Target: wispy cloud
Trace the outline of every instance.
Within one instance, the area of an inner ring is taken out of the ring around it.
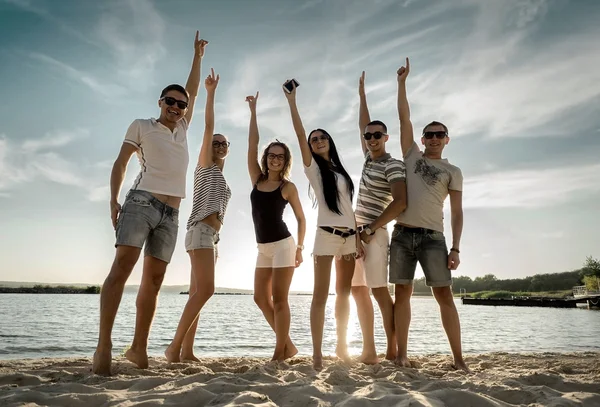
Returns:
[[[85,129],[78,129],[76,130],[67,132],[63,131],[57,132],[52,132],[45,135],[39,139],[29,139],[22,143],[22,149],[28,152],[36,152],[40,150],[56,148],[66,145],[74,141],[89,137],[89,131]]]
[[[586,198],[600,192],[600,184],[596,176],[600,171],[600,164],[593,165],[533,170],[505,171],[485,174],[476,177],[466,178],[464,185],[463,196],[465,208],[531,208],[546,207]]]

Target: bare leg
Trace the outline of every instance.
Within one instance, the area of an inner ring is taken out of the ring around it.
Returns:
[[[444,328],[447,335],[454,359],[454,365],[457,369],[461,369],[469,373],[470,371],[463,359],[461,344],[461,333],[459,316],[454,302],[451,287],[447,287],[433,287],[432,289],[434,296],[439,304],[442,322]]]
[[[148,368],[148,358],[147,353],[148,339],[152,323],[155,313],[159,291],[162,284],[168,263],[147,255],[144,259],[144,265],[142,279],[136,302],[136,325],[134,337],[131,347],[124,355],[127,359],[142,369]]]
[[[193,361],[198,362],[200,361],[194,354],[193,348],[194,344],[195,336],[199,319],[199,315],[194,321],[192,325],[186,334],[184,340],[182,344],[181,359],[183,361]],[[196,291],[196,285],[194,273],[190,273],[190,284],[189,288],[188,299],[194,295]]]
[[[96,351],[94,355],[92,370],[95,374],[110,375],[112,342],[111,335],[114,322],[122,296],[125,284],[131,273],[133,268],[139,257],[141,250],[140,248],[129,246],[118,246],[114,260],[109,274],[105,280],[102,287],[100,299],[100,319],[99,338]]]
[[[395,334],[394,317],[394,303],[387,287],[372,288],[373,295],[379,306],[381,313],[387,340],[387,345],[386,360],[395,360],[397,356],[397,342]]]
[[[347,362],[350,361],[347,346],[347,331],[350,309],[350,304],[349,300],[351,289],[351,284],[355,267],[355,259],[353,255],[348,255],[336,260],[336,297],[335,310],[337,338],[336,355],[341,359]]]
[[[189,252],[192,265],[192,272],[195,276],[196,288],[195,293],[189,297],[182,314],[173,340],[165,352],[165,356],[169,362],[179,362],[183,341],[186,335],[198,317],[202,308],[214,293],[214,249],[197,249]]]
[[[363,348],[360,360],[362,363],[369,364],[375,364],[379,362],[374,341],[374,311],[368,287],[364,286],[352,286],[352,294],[356,302],[358,317],[361,329],[363,342]]]
[[[323,368],[322,359],[322,344],[325,316],[325,308],[329,292],[331,269],[333,256],[314,256],[314,286],[310,314],[310,320],[313,348],[313,366],[315,370],[319,370]]]
[[[276,335],[276,344],[273,357],[273,360],[282,361],[287,358],[286,352],[288,342],[291,343],[289,335],[290,325],[290,312],[288,298],[289,290],[294,272],[295,267],[275,268],[272,279],[273,304],[274,308],[274,328]]]
[[[411,317],[411,308],[410,301],[414,286],[395,284],[395,298],[394,311],[395,327],[398,349],[398,354],[395,363],[400,366],[407,367],[412,367],[407,355],[408,336]]]

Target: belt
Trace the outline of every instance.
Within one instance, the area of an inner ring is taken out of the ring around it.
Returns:
[[[395,223],[394,227],[404,232],[420,234],[432,234],[437,232],[437,231],[430,229],[418,227],[409,227],[404,225],[396,224]]]
[[[351,229],[348,231],[344,231],[334,228],[326,226],[319,227],[323,230],[336,235],[346,238],[348,237],[356,234],[356,231]]]

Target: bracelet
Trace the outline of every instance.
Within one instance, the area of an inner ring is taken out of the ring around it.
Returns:
[[[297,249],[304,250],[304,245],[297,245],[296,247]]]
[[[459,249],[453,247],[453,248],[450,249],[450,251],[455,251],[456,253],[460,253]]]

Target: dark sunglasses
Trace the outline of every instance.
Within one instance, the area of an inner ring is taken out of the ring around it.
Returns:
[[[445,139],[443,138],[447,137],[447,132],[443,131],[428,131],[423,133],[423,137],[426,139],[432,139],[435,137],[438,139]]]
[[[285,161],[285,154],[277,154],[269,153],[268,155],[267,153],[267,158],[270,160],[278,159],[280,161]]]
[[[386,134],[379,131],[376,132],[372,133],[368,133],[368,132],[363,134],[364,139],[368,141],[369,140],[371,140],[371,138],[378,140],[380,139]]]
[[[176,104],[177,103],[178,108],[182,109],[182,110],[187,108],[188,107],[188,103],[184,101],[178,100],[172,97],[164,96],[166,97],[161,98],[168,106],[172,106]]]
[[[213,144],[213,147],[217,148],[221,146],[221,147],[225,148],[230,146],[230,142],[226,141],[221,142],[217,141],[213,141],[212,146]]]
[[[315,136],[311,138],[311,143],[314,143],[320,140],[324,141],[329,139],[328,138],[326,135],[323,134],[319,136]]]

